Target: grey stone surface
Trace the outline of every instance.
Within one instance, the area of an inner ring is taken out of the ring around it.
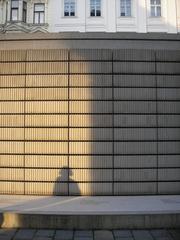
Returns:
[[[53,237],[55,233],[55,230],[47,230],[43,229],[45,230],[41,229],[43,230],[38,230],[35,235],[35,237]]]
[[[75,231],[74,233],[74,237],[89,237],[89,238],[93,237],[93,231],[86,231],[80,230],[82,231]]]
[[[145,230],[135,230],[134,229],[133,234],[135,240],[154,240],[152,236],[149,231]]]
[[[151,233],[153,237],[159,237],[157,238],[162,237],[166,237],[170,236],[169,232],[167,230],[163,229],[158,229],[154,230],[150,230]]]
[[[179,240],[180,238],[180,229],[175,229],[177,230],[170,230],[168,231],[173,238],[175,240]]]
[[[113,231],[114,237],[118,238],[122,237],[120,238],[125,237],[127,238],[128,237],[132,237],[132,234],[130,230],[115,230]]]
[[[35,234],[36,230],[34,229],[19,229],[14,238],[14,240],[32,240]]]
[[[51,237],[37,237],[33,238],[33,240],[53,240],[53,238]]]
[[[113,240],[114,239],[113,236],[112,232],[107,230],[96,230],[98,231],[94,231],[94,240]]]
[[[58,240],[72,240],[73,238],[73,231],[69,230],[57,230],[55,236],[55,238],[53,239]]]

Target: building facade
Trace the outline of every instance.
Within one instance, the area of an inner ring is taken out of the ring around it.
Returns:
[[[151,32],[158,32],[175,33],[180,32],[180,0],[0,0],[0,32],[11,32],[15,31],[24,32],[67,32],[65,31],[76,32],[138,32],[142,33]]]

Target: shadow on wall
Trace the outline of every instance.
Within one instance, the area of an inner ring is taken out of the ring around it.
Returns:
[[[66,183],[68,185],[70,183],[74,186],[73,187],[75,194],[73,195],[80,195],[81,193],[79,188],[77,182],[73,180],[73,173],[72,169],[71,169],[66,166],[65,166],[59,170],[59,175],[56,179],[56,183],[55,181],[53,192],[53,195],[62,195],[57,193],[60,192],[60,183]],[[68,186],[66,187],[69,188]]]

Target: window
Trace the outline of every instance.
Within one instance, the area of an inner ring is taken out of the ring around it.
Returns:
[[[160,17],[161,15],[161,0],[150,0],[151,10],[151,17]]]
[[[27,18],[27,4],[24,0],[23,2],[23,10],[22,21],[25,22],[26,22]]]
[[[18,15],[19,5],[19,1],[17,0],[12,0],[11,3],[11,21],[18,21]]]
[[[101,0],[90,0],[90,16],[101,16]]]
[[[64,0],[64,16],[75,16],[75,0]]]
[[[130,17],[131,15],[131,0],[120,0],[120,16]]]
[[[44,4],[36,3],[38,4],[34,4],[34,23],[37,24],[43,24],[45,21],[45,6]]]

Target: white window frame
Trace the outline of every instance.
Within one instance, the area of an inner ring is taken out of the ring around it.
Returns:
[[[161,18],[162,16],[162,0],[148,0],[150,1],[150,17]],[[158,15],[158,10],[156,9],[160,8],[160,15]],[[155,11],[153,15],[152,12],[152,8],[154,8],[154,12]],[[156,3],[152,4],[151,2],[152,1],[153,1]],[[160,4],[158,3],[157,2],[158,1],[160,1]]]
[[[132,17],[133,4],[133,0],[130,0],[128,1],[130,1],[130,11],[131,11],[129,16],[127,13],[127,2],[128,0],[127,0],[124,0],[125,4],[124,8],[125,6],[125,15],[124,16],[120,14],[122,14],[121,8],[122,2],[122,0],[119,0],[119,16],[123,18],[124,17],[128,17],[126,18],[130,17],[128,18]]]
[[[67,18],[68,17],[76,17],[77,15],[77,1],[76,0],[63,0],[63,17]],[[68,1],[69,3],[69,12],[68,10],[69,15],[66,15],[65,14],[65,1]],[[74,9],[74,15],[72,16],[70,15],[71,13],[70,8],[71,10],[71,2],[74,1],[75,6]]]
[[[10,21],[14,22],[19,21],[19,0],[11,0],[10,5],[11,3],[10,8]],[[17,13],[17,19],[13,19],[13,13],[14,9]],[[12,6],[13,2],[17,2],[18,3],[18,7],[14,7]]]
[[[36,24],[40,24],[38,25],[42,24],[45,24],[45,3],[34,3],[34,7],[33,16],[33,23]],[[39,13],[39,20],[40,18],[40,13],[44,13],[44,19],[43,23],[42,23],[38,21],[38,22],[39,23],[35,22],[35,13]],[[44,11],[35,11],[35,6],[37,6],[38,5],[44,5]]]
[[[102,0],[89,0],[89,13],[90,17],[102,17]],[[91,6],[93,5],[91,1],[94,1],[94,3],[95,15],[93,15],[95,16],[91,15]],[[97,15],[97,10],[98,12],[97,5],[97,1],[100,1],[100,15]]]

